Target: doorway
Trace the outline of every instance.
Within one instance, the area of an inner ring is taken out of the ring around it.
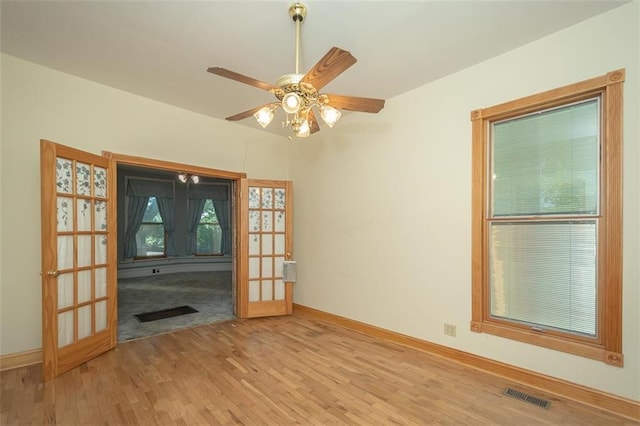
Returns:
[[[43,348],[42,352],[43,380],[48,381],[117,346],[117,255],[118,213],[116,168],[119,164],[229,180],[231,184],[228,196],[230,204],[229,219],[233,312],[239,319],[292,314],[293,276],[284,274],[285,261],[291,262],[293,238],[292,181],[247,179],[245,174],[228,172],[107,152],[103,151],[101,156],[46,140],[40,140],[41,173],[41,232]],[[134,235],[126,241],[134,246],[138,243]],[[135,201],[147,208],[148,198],[144,199]],[[155,200],[160,210],[167,200]],[[167,255],[171,245],[166,239]],[[138,211],[142,224],[143,209]]]
[[[237,184],[235,179],[229,179],[229,173],[186,165],[137,159],[133,165],[130,157],[118,156],[117,163],[118,279],[118,342],[130,340],[195,326],[236,318],[236,256],[235,249],[237,206],[235,199]],[[145,210],[133,239],[128,231],[131,226],[129,216],[138,207],[129,205],[137,195],[144,195]],[[164,227],[161,199],[164,195],[170,197],[174,210],[168,215],[174,224],[170,227]],[[166,190],[170,195],[159,194]]]

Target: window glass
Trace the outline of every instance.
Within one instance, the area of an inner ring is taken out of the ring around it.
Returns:
[[[203,211],[201,215],[197,230],[197,254],[201,255],[212,254],[221,254],[221,246],[222,232],[218,221],[212,199],[207,199],[204,205]]]
[[[149,197],[146,209],[141,226],[136,234],[137,254],[138,257],[165,255],[165,231],[161,216],[159,211],[156,197]]]
[[[550,222],[534,223],[524,222],[516,223],[508,222],[492,223],[490,233],[490,307],[492,316],[517,321],[528,325],[555,329],[592,336],[596,335],[597,314],[596,233],[596,221],[579,222]]]
[[[598,99],[593,99],[589,101],[493,124],[492,166],[493,194],[493,216],[567,214],[596,214],[598,199],[599,118]]]

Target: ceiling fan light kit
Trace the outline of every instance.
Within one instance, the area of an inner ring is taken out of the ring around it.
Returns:
[[[289,13],[296,26],[295,73],[282,75],[274,85],[219,67],[211,67],[207,71],[211,73],[271,92],[279,101],[263,105],[226,118],[230,121],[239,121],[252,115],[264,129],[271,123],[278,109],[282,108],[286,115],[282,125],[291,128],[296,137],[306,137],[320,130],[314,111],[315,107],[323,120],[331,129],[341,117],[340,109],[372,113],[378,113],[384,106],[385,100],[378,99],[326,94],[318,92],[325,86],[357,61],[349,52],[333,46],[306,74],[299,74],[300,27],[307,15],[307,7],[301,3],[295,2],[289,8]]]

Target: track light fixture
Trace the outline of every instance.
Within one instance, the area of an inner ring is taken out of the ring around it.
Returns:
[[[182,183],[186,183],[189,181],[194,184],[199,184],[200,180],[199,176],[195,175],[191,175],[186,173],[180,172],[182,173],[178,173],[177,177],[180,182]]]

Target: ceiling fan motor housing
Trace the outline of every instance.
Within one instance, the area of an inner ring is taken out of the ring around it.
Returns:
[[[294,22],[302,22],[306,17],[307,13],[307,9],[305,5],[297,2],[292,4],[289,8],[289,13],[291,17],[292,17]]]

